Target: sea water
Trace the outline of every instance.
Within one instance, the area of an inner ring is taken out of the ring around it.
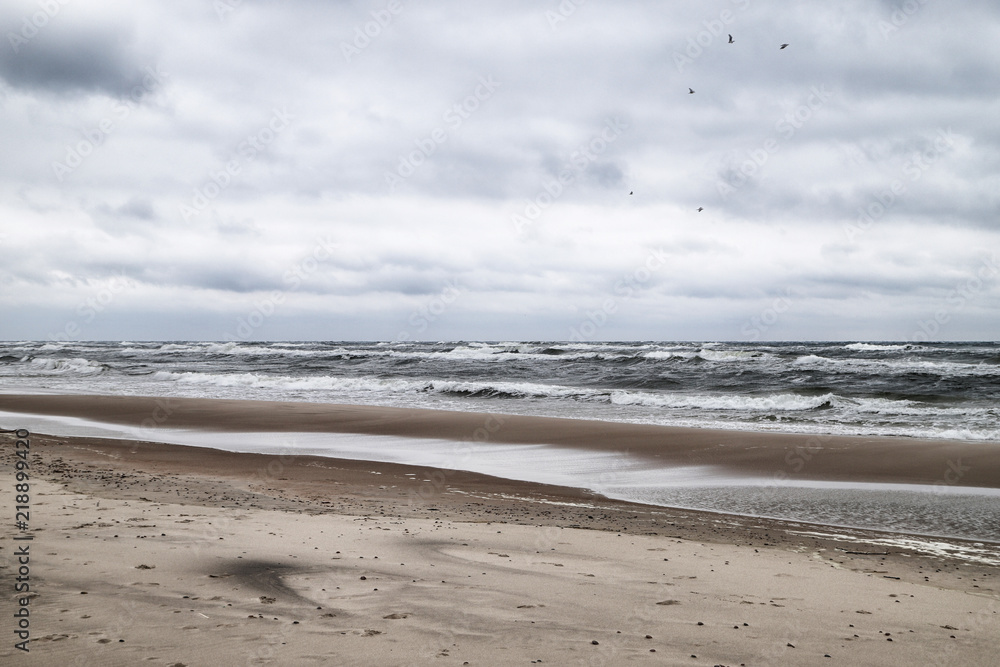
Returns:
[[[1000,343],[817,343],[635,342],[625,343],[465,342],[439,343],[361,342],[20,342],[0,343],[0,392],[83,393],[326,402],[552,416],[653,424],[780,432],[960,439],[1000,442]]]

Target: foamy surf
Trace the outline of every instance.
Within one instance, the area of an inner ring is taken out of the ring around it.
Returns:
[[[801,343],[513,341],[411,342],[246,342],[242,341],[106,342],[0,342],[0,391],[238,398],[360,404],[580,418],[637,423],[775,432],[1000,441],[1000,345],[993,343],[908,343],[886,342]]]

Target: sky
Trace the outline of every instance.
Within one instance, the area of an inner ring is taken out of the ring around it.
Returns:
[[[0,1],[0,340],[729,340],[998,340],[1000,314],[1000,2],[927,0],[608,2],[569,0],[481,2],[228,0],[132,2]]]

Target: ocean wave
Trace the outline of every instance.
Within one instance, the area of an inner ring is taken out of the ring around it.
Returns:
[[[737,362],[749,360],[761,360],[769,358],[773,355],[757,350],[715,350],[701,349],[696,355],[705,361],[722,362]]]
[[[157,371],[151,375],[154,381],[223,387],[238,387],[298,391],[383,392],[390,393],[433,393],[492,398],[591,398],[600,394],[598,391],[525,382],[480,382],[468,381],[389,379],[366,377],[347,377],[319,376],[298,378],[289,376],[248,373],[221,374],[189,372]]]
[[[924,349],[919,346],[911,344],[889,344],[885,343],[881,344],[867,343],[859,342],[845,345],[844,349],[855,351],[882,351],[905,350],[911,350]]]
[[[200,352],[204,349],[201,345],[195,344],[169,343],[165,343],[155,349],[158,352],[170,353],[177,352]]]
[[[744,396],[732,394],[708,395],[686,394],[657,394],[646,392],[635,392],[624,390],[615,390],[610,393],[611,403],[618,405],[638,405],[652,407],[694,409],[718,411],[759,412],[807,411],[829,407],[839,398],[833,394],[826,394],[819,396],[803,396],[791,394],[777,394],[766,396]]]
[[[226,342],[224,343],[208,343],[204,350],[207,354],[253,356],[283,354],[301,354],[301,351],[285,350],[273,348],[268,346],[251,344],[236,342]]]
[[[675,350],[654,350],[641,355],[644,359],[657,360],[682,359],[687,360],[692,359],[698,356],[698,352]]]
[[[581,388],[525,382],[484,382],[450,381],[433,380],[426,383],[424,390],[433,392],[492,398],[555,398],[592,399],[600,396],[603,392]]]
[[[749,362],[756,363],[773,359],[775,355],[756,349],[742,350],[674,348],[674,349],[655,350],[643,353],[639,356],[646,359],[659,361],[675,359],[683,361],[702,361],[720,363],[730,363]]]
[[[620,362],[641,359],[661,360],[673,357],[722,362],[759,358],[768,355],[759,351],[702,349],[685,345],[588,343],[476,342],[453,344],[434,344],[440,349],[426,349],[426,344],[380,342],[362,346],[292,343],[255,343],[232,341],[228,342],[174,342],[148,348],[132,346],[120,351],[133,355],[163,355],[184,354],[201,355],[206,354],[237,357],[270,356],[313,357],[336,359],[394,359],[449,362],[458,361],[494,363],[523,360],[532,360],[554,363],[588,360]]]
[[[1000,429],[971,429],[967,428],[955,429],[943,428],[945,429],[928,429],[916,430],[913,435],[917,437],[956,440],[979,441],[1000,441]]]
[[[628,359],[627,355],[603,353],[595,351],[587,352],[576,352],[549,347],[537,348],[523,346],[516,349],[508,348],[475,348],[463,347],[442,351],[404,351],[398,350],[376,351],[366,351],[362,354],[352,351],[344,353],[359,356],[389,357],[399,359],[484,362],[495,363],[507,361],[532,360],[553,363],[581,360],[609,360]]]
[[[953,361],[935,361],[911,358],[888,359],[833,358],[812,354],[798,356],[792,363],[796,366],[813,366],[826,367],[824,371],[835,367],[837,372],[856,374],[888,374],[899,375],[911,373],[920,373],[944,377],[953,376],[979,376],[1000,375],[1000,366],[986,363],[972,363]]]
[[[839,398],[836,405],[845,413],[856,413],[887,416],[913,416],[936,420],[949,417],[955,419],[967,418],[988,419],[996,419],[998,413],[995,408],[964,405],[955,406],[934,404],[906,399],[866,398]]]
[[[236,357],[269,356],[285,356],[302,357],[325,356],[336,352],[326,349],[304,349],[308,347],[314,348],[318,346],[301,344],[294,346],[288,343],[262,344],[254,344],[234,341],[228,342],[166,343],[151,347],[136,347],[134,343],[129,347],[124,347],[120,352],[136,356],[162,356],[169,357],[179,354],[201,355],[205,354]],[[341,347],[342,354],[346,355],[349,351]]]
[[[878,415],[882,417],[923,417],[934,419],[967,417],[985,419],[995,418],[995,412],[989,408],[962,406],[934,405],[914,400],[873,397],[844,397],[831,392],[813,396],[789,393],[777,393],[761,396],[638,391],[633,390],[579,387],[531,382],[396,378],[319,376],[298,377],[257,373],[212,373],[161,371],[152,374],[151,380],[183,384],[235,388],[249,388],[296,392],[382,393],[388,395],[424,393],[486,399],[554,399],[688,411],[726,412],[745,416],[835,410],[846,420],[867,419],[862,415]]]
[[[34,371],[62,374],[94,375],[102,373],[108,368],[99,362],[81,358],[56,359],[43,357],[28,358],[28,362]]]
[[[255,373],[240,373],[224,374],[189,372],[157,371],[150,376],[153,381],[168,382],[175,382],[180,384],[225,387],[238,387],[298,391],[385,391],[389,392],[410,391],[418,389],[423,383],[406,380],[393,380],[373,378],[349,378],[325,376],[302,377],[280,376],[272,376]]]

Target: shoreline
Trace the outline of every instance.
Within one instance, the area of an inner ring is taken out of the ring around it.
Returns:
[[[749,475],[772,479],[980,487],[1000,490],[1000,444],[986,442],[877,437],[832,436],[702,429],[546,417],[318,403],[152,397],[0,394],[0,411],[76,417],[142,428],[152,441],[158,428],[183,428],[229,432],[281,432],[348,433],[498,444],[535,444],[629,454],[664,466],[712,465],[735,475]]]
[[[960,545],[954,549],[956,560],[976,562],[958,554],[978,551],[975,546],[985,546],[994,556],[987,565],[1000,567],[1000,535],[994,540],[925,534],[693,508],[660,505],[610,497],[587,488],[519,480],[460,469],[446,469],[417,464],[342,458],[321,455],[242,452],[190,445],[83,436],[56,436],[34,432],[30,437],[58,462],[48,467],[49,479],[79,492],[94,492],[94,485],[72,483],[75,474],[64,469],[65,459],[93,468],[103,464],[135,474],[190,476],[230,483],[275,501],[264,501],[255,509],[296,509],[296,503],[308,505],[329,493],[324,484],[351,485],[351,503],[361,498],[390,498],[397,507],[426,508],[449,494],[486,499],[513,514],[492,520],[502,524],[523,511],[516,509],[524,503],[566,508],[583,515],[597,507],[610,508],[619,513],[632,514],[625,525],[632,523],[645,529],[645,534],[655,535],[656,515],[676,515],[697,526],[713,525],[712,532],[727,533],[721,525],[739,526],[735,533],[741,536],[748,525],[767,526],[771,531],[820,535],[834,543],[865,543],[870,544],[911,541],[911,547],[894,547],[913,556],[923,553],[916,542]],[[574,523],[571,527],[607,531],[628,530],[591,517],[589,521]],[[394,493],[385,492],[383,476],[394,481]],[[548,525],[548,521],[541,513],[533,517],[534,525]],[[328,471],[337,471],[347,477],[347,482],[333,479]],[[283,481],[283,489],[265,485]],[[202,503],[216,503],[210,494]],[[131,494],[136,500],[150,500],[144,496]],[[117,493],[115,497],[132,497],[126,493]],[[369,487],[377,482],[378,491]],[[329,507],[313,508],[326,512]]]

